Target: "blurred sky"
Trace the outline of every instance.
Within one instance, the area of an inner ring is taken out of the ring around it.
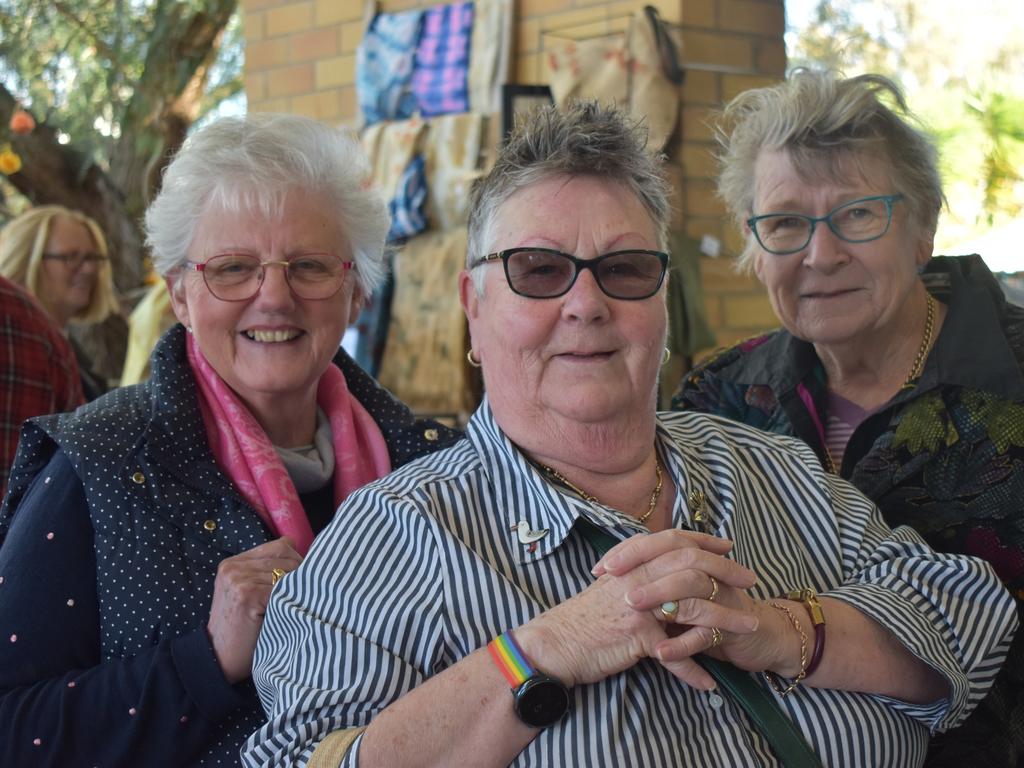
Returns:
[[[1024,2],[1017,0],[919,0],[917,6],[930,28],[929,45],[942,54],[936,60],[949,61],[948,77],[966,77],[970,81],[981,83],[985,66],[995,51],[1011,47],[1024,51]],[[980,253],[993,271],[1024,272],[1024,219],[1000,222],[993,228],[966,225],[980,215],[980,194],[976,188],[966,189],[946,183],[950,210],[943,213],[936,239],[936,253]],[[787,46],[792,46],[799,29],[808,26],[819,0],[786,0]],[[920,101],[915,107],[914,78],[908,73],[902,73],[899,79],[908,92],[911,109],[920,110]],[[872,10],[870,1],[866,0],[861,7],[865,17],[859,20],[868,27],[878,23],[878,12]],[[1021,83],[1013,91],[1016,96],[1024,95],[1024,72],[1016,73]]]

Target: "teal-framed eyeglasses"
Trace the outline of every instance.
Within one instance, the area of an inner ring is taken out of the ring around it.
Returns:
[[[894,194],[864,197],[842,204],[823,216],[813,217],[796,213],[771,213],[750,217],[747,222],[757,241],[767,252],[777,255],[789,255],[805,249],[812,239],[817,223],[825,222],[831,231],[841,240],[852,243],[869,242],[880,238],[886,234],[891,224],[894,203],[903,198],[903,194]]]
[[[539,247],[518,247],[504,250],[477,258],[470,265],[470,269],[499,260],[503,262],[506,279],[511,290],[518,295],[534,299],[547,299],[562,296],[572,288],[581,270],[590,270],[602,292],[610,298],[629,301],[646,299],[657,293],[664,279],[669,259],[668,254],[655,250],[634,249],[611,252],[592,259],[581,259],[557,250]]]

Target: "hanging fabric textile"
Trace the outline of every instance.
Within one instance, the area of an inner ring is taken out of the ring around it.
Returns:
[[[468,71],[474,11],[472,1],[431,7],[425,11],[412,76],[412,86],[421,114],[426,117],[469,111]]]
[[[366,124],[371,125],[380,121],[406,119],[413,115],[417,106],[417,100],[412,88],[415,55],[424,12],[416,10],[399,13],[375,15],[370,23],[356,54],[356,88],[358,101]]]

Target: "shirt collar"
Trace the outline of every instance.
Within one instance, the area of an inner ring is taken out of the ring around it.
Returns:
[[[562,545],[570,534],[577,519],[583,516],[620,540],[647,529],[623,514],[599,504],[586,502],[569,489],[561,486],[550,480],[542,469],[530,461],[525,455],[504,433],[495,420],[486,395],[467,426],[466,435],[481,459],[482,469],[500,499],[504,495],[515,495],[518,504],[503,506],[501,523],[508,532],[512,551],[517,552],[519,564],[541,560]],[[527,531],[548,531],[533,543],[520,543],[517,531],[523,522]]]
[[[921,276],[931,293],[948,304],[948,312],[922,377],[922,386],[951,384],[989,392],[1003,398],[1014,400],[1024,399],[1024,376],[1014,354],[1007,341],[1002,319],[1007,304],[998,282],[978,255],[958,257],[937,257],[932,259]]]
[[[723,367],[720,375],[740,385],[767,385],[774,392],[788,391],[804,380],[815,367],[820,365],[813,345],[793,336],[784,330],[780,330],[742,342],[738,346],[742,353],[733,362]]]

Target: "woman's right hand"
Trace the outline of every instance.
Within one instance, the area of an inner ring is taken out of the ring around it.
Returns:
[[[645,657],[658,658],[656,649],[668,636],[664,623],[651,611],[637,611],[627,601],[625,596],[635,588],[647,585],[651,577],[642,566],[617,576],[605,571],[589,586],[577,595],[538,616],[515,631],[516,640],[535,666],[570,686],[598,681],[629,668]],[[680,531],[675,538],[676,546],[683,551],[680,561],[680,568],[697,569],[713,576],[723,584],[745,589],[753,585],[756,578],[750,570],[722,556],[732,548],[729,540]],[[751,633],[756,627],[745,613],[715,605],[716,623],[722,630],[742,634]],[[713,682],[698,666],[696,674],[676,674],[690,684],[700,688],[713,687]]]
[[[211,639],[216,657],[227,680],[233,684],[250,676],[254,652],[273,584],[273,571],[278,568],[287,572],[294,570],[302,562],[302,557],[294,548],[289,537],[282,537],[226,559],[219,563],[207,631]]]

